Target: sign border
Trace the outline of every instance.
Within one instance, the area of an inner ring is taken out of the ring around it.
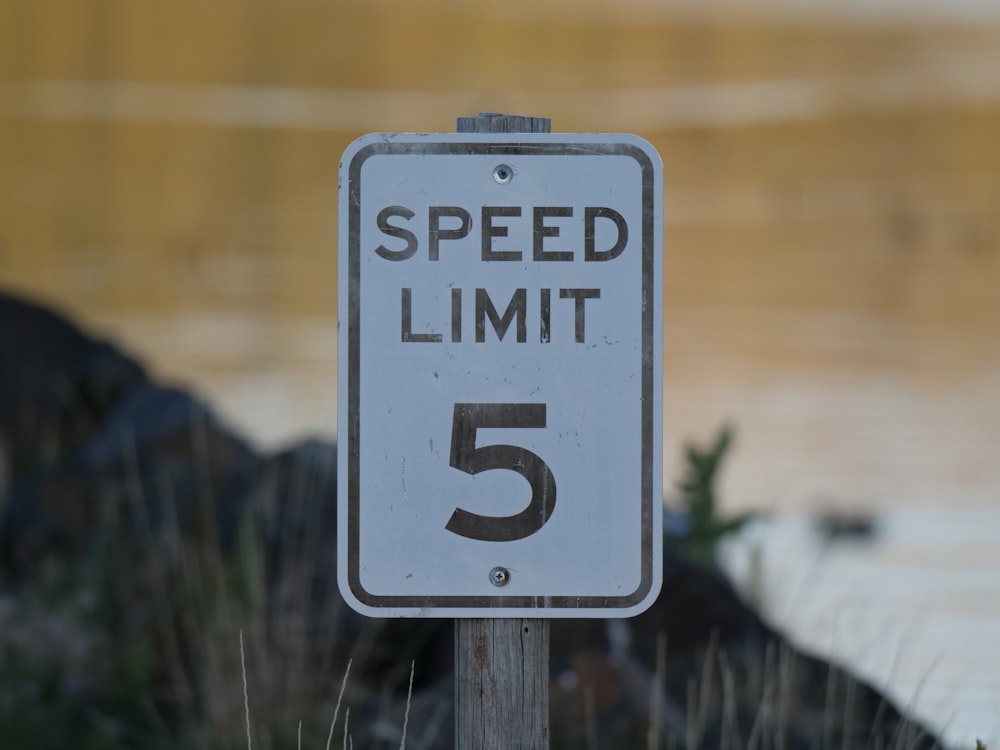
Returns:
[[[338,230],[342,255],[345,233],[347,240],[347,263],[339,260],[339,291],[344,294],[343,272],[347,271],[347,304],[337,303],[341,313],[339,355],[344,356],[343,337],[347,335],[347,414],[339,416],[338,450],[346,461],[346,479],[338,479],[338,579],[342,594],[353,607],[372,617],[413,616],[448,617],[473,612],[474,616],[524,617],[532,611],[543,617],[624,617],[646,610],[658,594],[662,579],[662,497],[661,468],[657,453],[661,449],[662,344],[660,340],[662,301],[659,254],[662,219],[656,208],[662,200],[661,162],[654,148],[640,137],[623,134],[414,134],[378,133],[360,137],[346,150],[341,166],[340,221],[348,224]],[[360,581],[360,449],[361,429],[360,400],[361,172],[364,162],[375,155],[428,155],[562,156],[587,155],[627,156],[640,165],[642,184],[642,293],[645,304],[642,314],[641,515],[641,574],[638,589],[622,596],[384,595],[369,593]]]

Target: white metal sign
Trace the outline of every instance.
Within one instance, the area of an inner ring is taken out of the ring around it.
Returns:
[[[339,228],[339,467],[338,580],[345,599],[358,611],[371,616],[494,617],[622,617],[645,610],[659,592],[661,573],[661,318],[662,168],[656,151],[644,140],[626,134],[373,134],[357,140],[346,150],[340,169]]]

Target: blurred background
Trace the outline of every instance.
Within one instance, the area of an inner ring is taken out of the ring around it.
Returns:
[[[350,141],[369,131],[454,131],[456,118],[490,110],[551,117],[554,131],[628,131],[652,141],[665,162],[665,479],[677,479],[685,442],[708,443],[724,424],[734,425],[738,442],[722,476],[723,513],[754,509],[768,514],[727,547],[724,563],[773,620],[802,645],[846,662],[965,748],[977,737],[1000,744],[1000,150],[1000,4],[983,0],[868,1],[757,0],[741,3],[644,0],[512,0],[491,4],[453,0],[224,0],[157,3],[126,0],[0,0],[0,286],[53,304],[146,361],[159,377],[193,388],[261,447],[274,447],[308,433],[334,437],[336,422],[336,194],[339,157]],[[845,542],[816,533],[817,514],[857,520],[870,530]]]

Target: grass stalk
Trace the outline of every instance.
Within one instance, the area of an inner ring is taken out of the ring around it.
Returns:
[[[326,746],[326,750],[330,750],[335,726],[339,713],[348,678],[353,660],[349,660],[343,676],[342,681],[335,706],[333,718],[331,722],[329,733]],[[345,733],[346,731],[346,716],[345,718]]]
[[[247,742],[248,750],[252,750],[252,738],[247,676],[246,669],[243,631],[241,627],[239,634],[239,642],[243,685],[244,707],[245,713]]]
[[[406,703],[405,707],[400,750],[405,750],[407,730],[411,703],[415,666],[415,659],[411,663],[411,668]]]

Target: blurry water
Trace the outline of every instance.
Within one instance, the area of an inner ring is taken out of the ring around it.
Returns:
[[[854,540],[823,544],[811,520],[798,513],[760,522],[725,548],[725,566],[745,590],[753,586],[753,576],[761,576],[763,610],[768,619],[779,624],[796,642],[816,654],[845,663],[938,730],[953,747],[973,748],[977,736],[992,747],[1000,738],[1000,650],[997,639],[997,624],[1000,620],[1000,557],[996,552],[996,530],[1000,528],[1000,507],[959,509],[921,506],[890,510],[878,518],[875,538],[869,542]]]

